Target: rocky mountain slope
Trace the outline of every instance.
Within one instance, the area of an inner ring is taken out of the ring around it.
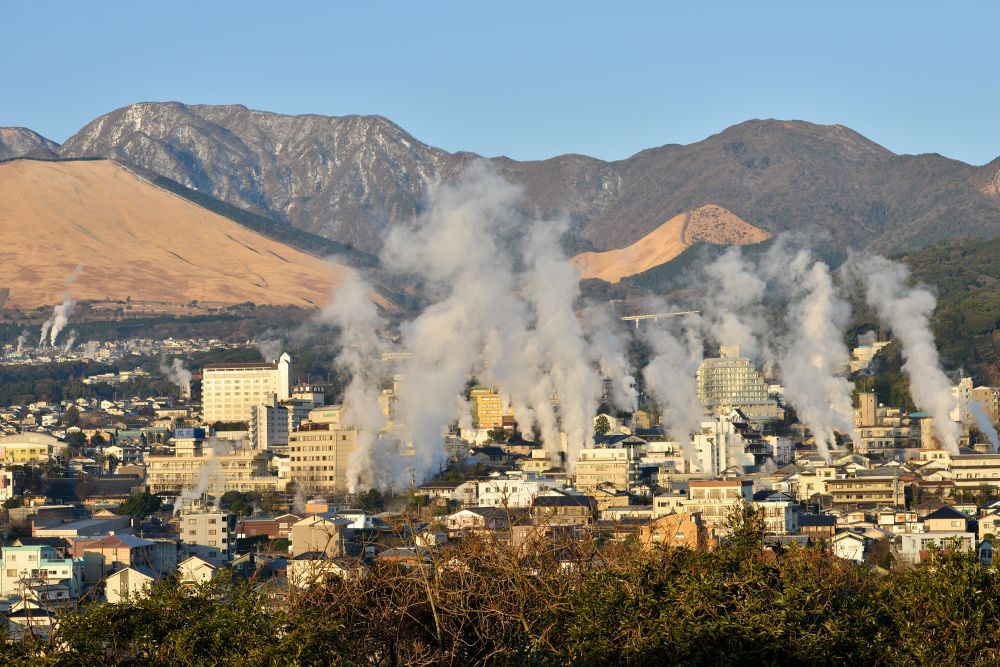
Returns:
[[[0,128],[0,160],[25,156],[46,157],[55,157],[59,145],[26,128],[13,127]]]
[[[676,213],[714,203],[770,233],[799,232],[821,241],[830,257],[842,256],[849,248],[873,247],[886,252],[916,247],[944,238],[985,238],[1000,235],[1000,159],[980,168],[936,155],[896,155],[848,128],[795,121],[753,120],[734,126],[699,143],[652,148],[620,161],[606,162],[579,155],[566,155],[540,161],[518,162],[504,157],[490,159],[501,173],[524,188],[526,212],[536,215],[567,215],[571,221],[568,243],[573,252],[619,248],[639,240]],[[191,106],[178,103],[141,103],[113,111],[88,124],[58,150],[63,157],[106,156],[142,167],[230,203],[367,251],[377,251],[387,227],[406,223],[420,210],[431,183],[450,178],[476,155],[465,153],[452,154],[422,143],[386,119],[375,116],[289,116],[249,110],[241,106]]]
[[[106,160],[52,162],[24,159],[0,163],[0,234],[5,240],[0,249],[0,262],[5,268],[0,284],[8,306],[27,308],[62,302],[67,279],[80,269],[69,290],[76,300],[151,302],[180,305],[196,300],[204,304],[232,304],[248,302],[309,307],[324,305],[333,287],[351,270],[300,251],[266,237],[151,184],[121,166]],[[377,294],[372,298],[389,307]]]

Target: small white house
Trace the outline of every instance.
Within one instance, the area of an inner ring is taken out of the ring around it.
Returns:
[[[180,582],[186,584],[196,584],[210,581],[217,576],[218,568],[210,562],[198,556],[191,556],[178,564],[177,569]]]
[[[859,563],[864,562],[865,550],[865,539],[861,536],[852,532],[844,532],[834,536],[829,542],[831,551],[838,557],[846,560],[850,560]]]
[[[156,578],[155,573],[141,566],[123,568],[105,578],[105,597],[109,603],[116,604],[126,600],[145,597]]]

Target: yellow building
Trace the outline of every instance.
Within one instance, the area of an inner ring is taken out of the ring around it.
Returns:
[[[5,464],[12,465],[20,465],[44,463],[65,450],[66,445],[54,437],[43,433],[28,432],[0,437],[0,457]]]
[[[470,392],[470,399],[473,404],[473,410],[474,426],[479,429],[489,429],[502,428],[504,417],[513,418],[513,413],[509,406],[505,408],[501,396],[491,389],[482,385],[475,385]]]

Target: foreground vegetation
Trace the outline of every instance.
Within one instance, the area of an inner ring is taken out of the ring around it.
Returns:
[[[1000,573],[960,554],[936,554],[918,568],[889,571],[853,565],[817,549],[792,548],[782,553],[761,550],[756,540],[741,540],[712,552],[672,549],[641,550],[627,547],[596,552],[585,543],[517,552],[473,537],[438,554],[424,567],[379,563],[363,578],[336,579],[300,593],[250,580],[222,579],[188,590],[169,580],[156,585],[149,597],[120,605],[94,604],[64,613],[49,640],[27,639],[4,644],[0,654],[3,664],[74,665],[118,664],[133,665],[438,665],[498,664],[549,665],[924,664],[997,664],[1000,660]]]

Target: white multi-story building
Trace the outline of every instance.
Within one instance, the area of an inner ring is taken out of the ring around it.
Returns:
[[[787,494],[781,492],[765,490],[754,494],[753,506],[762,509],[766,532],[771,534],[782,535],[794,533],[799,529],[800,506],[796,500]]]
[[[478,506],[526,508],[532,505],[536,497],[546,490],[562,488],[562,483],[552,478],[524,472],[512,471],[506,474],[495,474],[485,480],[478,481],[477,486]]]
[[[61,588],[54,596],[66,599],[76,598],[79,593],[81,576],[80,563],[70,558],[61,558],[51,546],[41,545],[29,546],[6,546],[2,548],[2,558],[0,558],[0,596],[17,596],[28,597],[33,595],[29,590],[41,587],[54,587]]]
[[[755,421],[763,421],[783,418],[784,412],[770,395],[768,386],[763,377],[749,358],[741,357],[739,346],[723,346],[720,351],[720,357],[704,359],[699,366],[696,375],[698,397],[708,412],[727,412],[729,408],[740,408],[742,412]]]
[[[753,499],[753,482],[748,480],[692,480],[689,484],[688,500],[683,503],[684,511],[692,513],[700,513],[703,523],[717,534],[724,534],[727,520],[736,509],[749,505]]]
[[[718,416],[713,420],[703,422],[701,432],[694,435],[691,443],[697,458],[697,472],[710,477],[719,477],[725,470],[734,468],[745,470],[762,461],[770,452],[770,446],[759,434],[751,428],[740,413],[734,411],[729,416]]]
[[[231,561],[235,552],[236,528],[236,516],[218,509],[206,507],[198,503],[193,503],[183,507],[179,520],[179,537],[181,547],[188,556],[198,556],[216,565]]]
[[[261,405],[273,405],[275,401],[282,402],[290,399],[290,356],[283,353],[278,360],[272,363],[220,364],[205,366],[203,370],[202,389],[203,419],[206,423],[225,422],[246,422],[250,420],[252,408]]]

